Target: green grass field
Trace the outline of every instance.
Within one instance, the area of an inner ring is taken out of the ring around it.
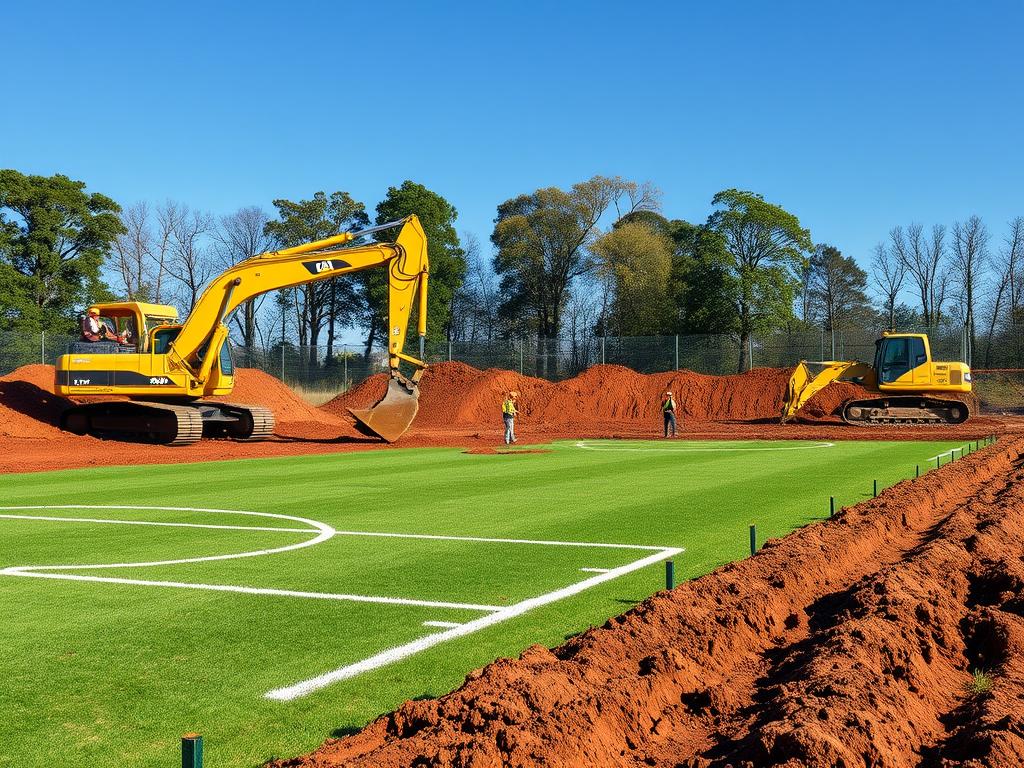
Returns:
[[[173,766],[179,761],[179,734],[193,729],[205,735],[208,766],[249,766],[308,750],[329,736],[345,733],[409,698],[439,695],[459,685],[469,671],[537,642],[549,646],[619,613],[664,586],[664,558],[671,557],[682,580],[748,554],[748,524],[755,523],[762,541],[825,517],[830,493],[843,506],[871,497],[873,479],[883,488],[935,465],[933,458],[958,443],[848,442],[833,445],[795,442],[571,441],[553,444],[550,453],[515,456],[466,455],[457,449],[411,449],[186,465],[107,468],[0,477],[0,606],[0,766]]]

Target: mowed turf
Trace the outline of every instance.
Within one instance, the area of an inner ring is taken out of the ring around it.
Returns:
[[[0,574],[0,766],[88,765],[97,768],[176,765],[183,731],[204,733],[209,766],[249,766],[311,749],[328,736],[346,733],[408,698],[439,695],[459,685],[469,671],[535,643],[551,646],[626,609],[664,586],[664,565],[659,561],[561,600],[289,701],[268,700],[263,695],[446,629],[423,622],[464,624],[497,609],[552,592],[653,554],[648,550],[360,536],[369,532],[676,547],[687,551],[674,557],[678,579],[689,578],[748,554],[748,526],[755,523],[762,542],[827,516],[829,495],[842,507],[870,497],[875,478],[881,489],[936,465],[931,458],[960,444],[911,442],[695,442],[563,441],[536,455],[467,455],[456,449],[411,449],[186,465],[104,468],[0,477],[0,506],[53,506],[48,510],[0,510],[0,514],[171,524],[163,526],[0,518],[0,569],[22,566],[147,563],[259,551],[309,542],[319,533],[307,524],[278,518],[138,507],[184,507],[269,513],[313,520],[344,532],[305,548],[251,557],[163,565],[46,572],[178,583],[180,587],[59,580]],[[440,605],[387,604],[313,597],[309,594],[398,598]],[[194,589],[191,584],[294,591],[294,597]],[[131,509],[77,509],[59,505],[124,505]]]

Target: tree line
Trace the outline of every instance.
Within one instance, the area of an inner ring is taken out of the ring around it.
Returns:
[[[795,214],[753,192],[728,188],[712,196],[706,220],[697,224],[663,215],[660,192],[650,183],[600,175],[565,188],[547,187],[513,197],[497,206],[489,254],[472,233],[457,233],[457,209],[439,193],[409,179],[391,188],[372,211],[346,191],[315,191],[307,200],[274,199],[272,213],[253,205],[219,217],[178,202],[120,204],[66,176],[43,177],[0,170],[0,331],[73,333],[77,315],[90,302],[118,299],[174,304],[186,315],[211,278],[233,264],[257,254],[418,214],[428,237],[431,274],[428,327],[431,342],[535,338],[541,352],[596,336],[649,336],[683,334],[728,334],[739,341],[738,369],[748,368],[751,337],[860,328],[933,328],[945,323],[960,323],[975,355],[988,356],[1001,335],[1024,320],[1024,218],[1016,217],[996,243],[980,216],[930,227],[915,222],[894,226],[873,250],[867,270],[833,244],[817,243]],[[291,344],[307,349],[311,366],[335,360],[340,333],[358,328],[366,359],[385,342],[387,287],[383,270],[370,270],[321,283],[274,292],[246,303],[230,318],[236,343],[265,351]]]

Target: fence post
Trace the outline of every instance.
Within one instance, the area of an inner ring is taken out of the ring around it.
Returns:
[[[41,358],[40,362],[45,365],[46,361],[45,350],[45,330],[41,332]]]
[[[824,354],[824,329],[822,328],[820,332],[820,357],[819,359],[823,361],[825,357]]]
[[[282,339],[281,352],[281,375],[280,377],[282,382],[284,381],[285,367],[285,347],[284,342]]]
[[[450,340],[448,343],[448,362],[452,362],[452,343]]]
[[[601,361],[602,365],[606,363],[605,348],[605,338],[603,335],[601,338]]]
[[[836,345],[835,332],[834,327],[831,331],[831,360],[836,360]]]
[[[523,375],[524,365],[524,355],[525,339],[521,339],[519,345],[519,369],[520,375]]]
[[[343,349],[343,365],[344,387],[346,391],[349,389],[347,369],[348,357],[348,353],[347,349]]]
[[[675,370],[679,370],[679,338],[678,333],[675,337]]]
[[[748,335],[748,357],[749,363],[748,370],[752,370],[754,366],[753,349],[753,334]]]

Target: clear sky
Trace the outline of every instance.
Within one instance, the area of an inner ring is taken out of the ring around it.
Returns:
[[[714,192],[731,186],[753,190],[796,213],[817,242],[831,242],[866,265],[871,247],[896,223],[942,223],[979,213],[998,237],[1011,216],[1024,214],[1022,144],[1024,73],[1021,54],[1024,2],[563,2],[250,2],[6,3],[0,10],[4,89],[0,107],[0,165],[33,174],[65,173],[124,203],[173,199],[220,214],[280,197],[305,198],[317,191],[348,190],[372,210],[389,186],[410,178],[443,194],[459,209],[458,229],[473,231],[486,245],[497,203],[548,184],[565,186],[599,173],[653,181],[663,192],[664,214],[702,222]]]

